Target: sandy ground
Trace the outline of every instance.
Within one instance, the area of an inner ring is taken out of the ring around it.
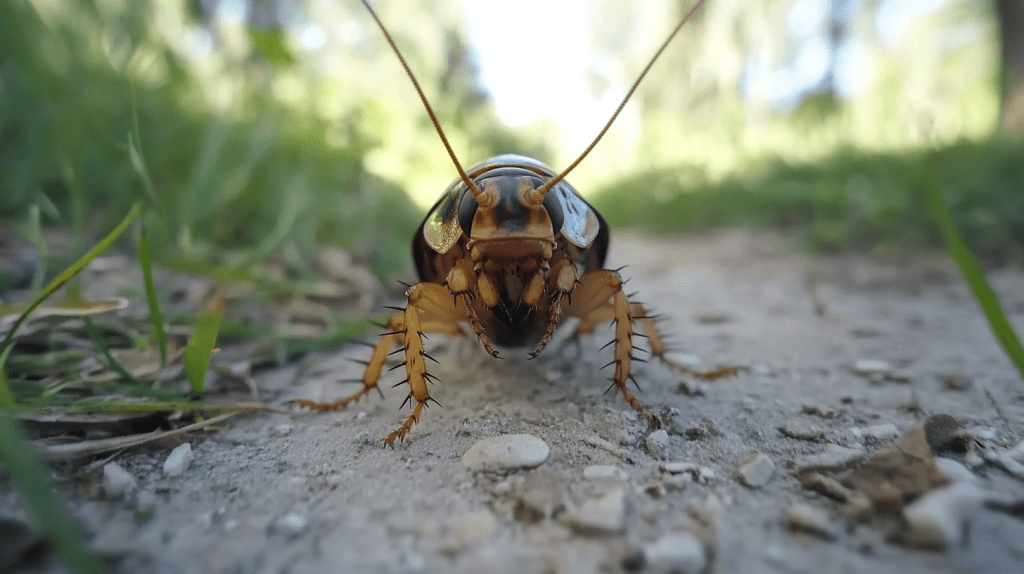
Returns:
[[[1016,445],[1024,434],[1024,384],[1005,357],[951,263],[939,257],[901,256],[883,263],[865,256],[822,258],[798,255],[790,242],[773,236],[730,233],[707,238],[669,239],[614,236],[609,267],[621,266],[638,298],[666,316],[661,324],[681,353],[700,358],[702,368],[737,365],[745,368],[733,378],[697,383],[654,362],[638,365],[639,399],[666,421],[667,436],[658,441],[616,392],[605,393],[610,349],[598,350],[611,336],[607,328],[575,344],[564,331],[540,358],[528,362],[525,352],[505,351],[506,360],[491,359],[474,343],[431,336],[427,349],[441,362],[432,369],[443,382],[431,391],[444,408],[430,408],[404,443],[387,450],[380,440],[404,419],[398,371],[386,374],[385,399],[373,395],[344,412],[241,415],[216,430],[188,437],[195,458],[182,475],[167,478],[161,469],[172,445],[147,445],[114,459],[135,478],[136,488],[123,497],[65,487],[70,505],[99,551],[123,572],[297,573],[312,572],[447,572],[586,573],[590,572],[847,573],[1024,572],[1024,520],[1012,513],[977,508],[967,517],[955,544],[944,550],[915,549],[899,542],[892,521],[848,519],[836,502],[800,485],[798,466],[838,445],[870,452],[882,448],[893,437],[865,437],[891,424],[902,432],[931,414],[951,414],[990,445]],[[300,363],[257,376],[262,398],[279,406],[291,398],[337,399],[354,389],[338,380],[359,376],[361,367],[346,358],[366,358],[369,348],[347,344],[334,353],[309,356]],[[491,472],[467,470],[461,456],[482,438],[521,433],[534,435],[551,447],[548,458],[536,468]],[[1009,500],[1024,500],[1024,484],[993,464],[975,460],[970,471],[982,492]],[[1019,332],[1024,333],[1024,272],[1006,269],[990,276]],[[740,466],[761,452],[775,465],[764,486],[748,487],[737,477]],[[821,533],[793,530],[785,517],[801,503],[822,512]],[[0,484],[0,515],[21,517],[16,495],[5,481]],[[885,361],[872,373],[858,374],[853,367],[863,360]],[[689,463],[679,475],[663,470],[672,463]]]

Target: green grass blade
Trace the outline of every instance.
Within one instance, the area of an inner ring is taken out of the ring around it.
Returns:
[[[0,457],[11,480],[21,494],[26,508],[38,527],[42,529],[55,546],[60,555],[71,570],[80,574],[98,574],[107,572],[107,568],[88,548],[83,534],[75,521],[70,518],[66,509],[52,490],[52,486],[47,478],[47,471],[35,451],[28,442],[20,423],[8,414],[0,412]]]
[[[184,355],[184,366],[186,375],[190,383],[193,396],[202,396],[204,380],[215,344],[224,310],[224,301],[219,299],[201,314],[195,331],[187,343]]]
[[[112,356],[108,347],[93,324],[90,317],[87,316],[83,318],[86,329],[94,345],[107,360],[109,367],[137,386],[144,386],[144,383],[132,374]]]
[[[160,355],[160,367],[161,371],[166,367],[168,353],[167,338],[164,326],[164,322],[155,288],[152,271],[152,262],[150,254],[148,235],[144,221],[140,226],[138,237],[138,248],[140,264],[142,271],[147,302],[154,331]]]
[[[33,310],[76,275],[83,270],[85,266],[104,251],[119,237],[123,234],[132,223],[141,214],[141,203],[136,203],[120,223],[102,240],[80,259],[65,270],[48,285],[44,289],[31,303],[27,309],[21,314],[11,327],[0,345],[0,354],[13,342],[14,335]]]
[[[8,347],[0,351],[0,406],[4,409],[14,409],[16,406],[16,401],[12,392],[6,376],[5,366],[12,347]]]
[[[988,282],[982,270],[960,234],[942,194],[938,178],[933,167],[927,183],[928,202],[934,219],[941,231],[950,253],[960,268],[962,274],[983,312],[999,342],[1024,379],[1024,350],[997,297]]]

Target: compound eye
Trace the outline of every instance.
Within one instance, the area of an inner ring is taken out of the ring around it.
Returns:
[[[466,189],[460,201],[458,212],[458,218],[459,224],[463,232],[467,235],[471,235],[472,224],[478,207],[478,204],[472,192]]]

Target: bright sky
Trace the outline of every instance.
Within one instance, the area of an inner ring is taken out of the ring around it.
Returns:
[[[520,0],[513,9],[506,1],[482,0],[462,0],[468,23],[469,41],[480,65],[483,84],[492,96],[500,119],[514,127],[545,119],[555,122],[564,133],[579,126],[593,126],[595,118],[605,118],[623,94],[605,92],[605,101],[599,101],[586,87],[580,62],[586,61],[588,14],[584,0]],[[771,100],[782,108],[790,107],[802,91],[817,84],[825,73],[828,63],[828,46],[823,35],[828,0],[797,0],[787,22],[790,33],[799,46],[796,59],[781,70],[758,69],[755,60],[752,73],[770,74]],[[895,44],[914,20],[940,7],[946,0],[883,0],[876,21],[876,31],[885,43]],[[856,90],[866,65],[864,46],[854,37],[841,52],[837,83],[841,94]],[[864,0],[846,0],[842,7],[847,10],[862,10]],[[535,89],[539,85],[552,87],[545,90]]]

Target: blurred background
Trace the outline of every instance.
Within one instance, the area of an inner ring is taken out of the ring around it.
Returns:
[[[385,280],[408,270],[410,237],[425,213],[456,175],[401,66],[361,4],[354,0],[168,0],[159,2],[16,0],[0,4],[0,223],[5,235],[41,244],[39,229],[66,229],[83,239],[67,250],[48,248],[51,271],[60,271],[142,197],[147,201],[146,223],[160,259],[199,261],[227,268],[245,268],[270,257],[284,259],[297,275],[308,273],[321,245],[341,246]],[[939,247],[942,239],[928,219],[923,182],[934,171],[971,246],[989,263],[1021,263],[1024,239],[1024,5],[1016,0],[711,0],[670,46],[601,144],[568,180],[617,228],[676,234],[737,226],[791,230],[817,251]],[[692,3],[687,1],[525,0],[517,6],[482,0],[377,0],[375,7],[403,50],[464,166],[505,151],[532,155],[558,169],[572,161],[600,129],[655,49]]]

